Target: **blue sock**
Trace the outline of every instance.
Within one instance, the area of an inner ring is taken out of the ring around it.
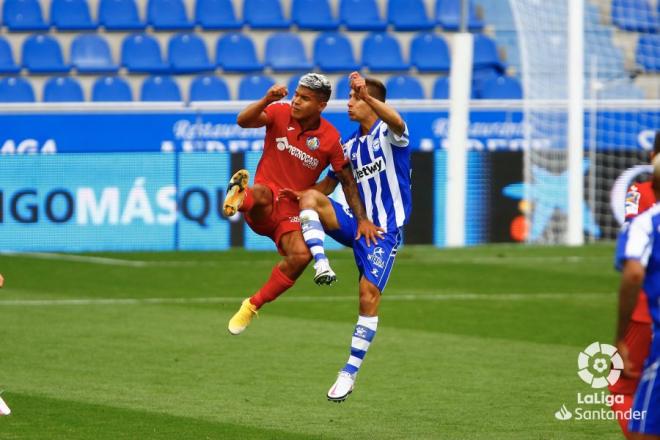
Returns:
[[[369,317],[360,315],[355,328],[351,343],[351,354],[345,366],[342,370],[352,374],[357,374],[363,361],[371,342],[375,336],[377,328],[378,320],[378,316]]]
[[[315,262],[317,262],[322,259],[327,259],[324,248],[324,244],[325,234],[317,212],[311,209],[303,209],[300,213],[303,237],[314,258]]]

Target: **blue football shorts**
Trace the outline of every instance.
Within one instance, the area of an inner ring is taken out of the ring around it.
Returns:
[[[660,359],[649,359],[647,362],[636,392],[632,408],[633,412],[636,411],[642,416],[637,419],[631,418],[628,425],[630,431],[640,433],[647,434],[660,435],[660,379],[658,375],[660,367]]]
[[[354,257],[361,277],[365,276],[370,282],[377,286],[381,293],[384,291],[394,263],[398,248],[401,243],[401,228],[383,234],[376,245],[367,246],[365,237],[361,237],[358,241],[354,240],[357,233],[357,221],[350,208],[330,199],[338,221],[339,229],[325,232],[331,237],[340,243],[353,249]]]

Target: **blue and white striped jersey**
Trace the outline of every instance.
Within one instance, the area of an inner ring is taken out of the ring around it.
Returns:
[[[624,225],[618,240],[616,254],[616,267],[621,270],[625,261],[631,259],[638,260],[646,269],[646,273],[643,288],[649,299],[649,310],[656,326],[660,325],[660,203],[657,203],[652,207],[638,216],[631,222]]]
[[[383,228],[387,232],[393,232],[407,223],[409,218],[412,206],[411,195],[411,173],[408,126],[406,125],[403,135],[398,136],[391,131],[386,123],[377,119],[367,135],[362,136],[359,129],[344,141],[344,150],[346,157],[350,160],[355,178],[357,182],[361,198],[364,203],[368,218],[375,224]],[[335,177],[331,171],[330,176]]]

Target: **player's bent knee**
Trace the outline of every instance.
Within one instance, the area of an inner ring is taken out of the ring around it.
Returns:
[[[312,258],[311,253],[308,250],[296,252],[288,256],[287,259],[292,266],[297,269],[303,270],[308,265]]]
[[[301,209],[317,209],[319,206],[319,201],[325,196],[317,190],[306,190],[301,196],[299,203]]]
[[[251,188],[252,192],[252,196],[256,205],[268,205],[272,204],[272,191],[267,186],[256,184]]]

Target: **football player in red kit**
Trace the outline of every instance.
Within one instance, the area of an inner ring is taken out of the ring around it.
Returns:
[[[253,186],[249,188],[249,173],[245,170],[239,170],[230,181],[223,208],[225,215],[230,216],[242,211],[246,222],[258,234],[270,237],[275,243],[283,259],[274,267],[268,280],[256,294],[244,300],[239,311],[229,320],[228,331],[235,335],[242,333],[263,304],[272,301],[292,286],[312,258],[302,234],[297,201],[282,198],[278,200],[279,190],[283,188],[302,190],[314,187],[323,171],[330,165],[340,180],[349,205],[357,214],[359,222],[356,240],[363,236],[369,241],[375,241],[379,229],[368,219],[357,189],[350,163],[344,156],[339,133],[328,121],[321,117],[331,94],[331,84],[325,76],[310,72],[301,78],[291,103],[275,103],[289,94],[285,86],[277,85],[271,87],[262,99],[251,104],[238,115],[237,122],[241,127],[248,128],[267,127],[263,153],[257,168]],[[315,264],[317,284],[331,284],[336,276],[325,259]]]
[[[624,341],[628,351],[628,356],[632,366],[632,376],[623,376],[613,385],[608,388],[613,395],[623,395],[621,399],[613,399],[612,411],[622,411],[616,414],[624,414],[632,407],[634,395],[639,383],[645,360],[648,356],[652,338],[652,320],[649,313],[647,298],[644,292],[640,290],[634,310],[627,328]],[[625,219],[628,223],[637,216],[654,205],[656,200],[651,181],[636,183],[630,186],[626,195],[625,210]],[[660,153],[660,132],[656,132],[654,143],[654,148],[650,155],[650,160]],[[626,438],[631,439],[628,429],[628,420],[621,417],[618,421]]]

